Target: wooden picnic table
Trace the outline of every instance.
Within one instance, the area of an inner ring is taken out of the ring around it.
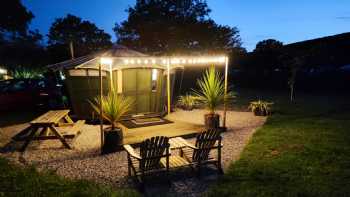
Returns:
[[[23,153],[32,140],[40,140],[59,139],[66,148],[71,149],[72,147],[67,143],[66,138],[71,138],[75,139],[80,132],[81,127],[85,122],[84,120],[80,120],[75,122],[70,118],[68,114],[69,114],[70,110],[51,110],[40,116],[30,122],[30,126],[23,130],[21,133],[30,133],[24,138],[25,142],[21,149]]]

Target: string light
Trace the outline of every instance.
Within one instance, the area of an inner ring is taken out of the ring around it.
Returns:
[[[187,57],[168,57],[170,58],[161,57],[149,58],[151,57],[139,58],[120,58],[120,60],[123,64],[128,65],[133,65],[137,64],[139,65],[143,64],[146,65],[150,64],[154,65],[158,63],[159,64],[165,66],[166,66],[168,62],[168,60],[171,65],[179,65],[177,66],[188,64],[192,65],[199,64],[201,65],[206,64],[219,64],[223,65],[226,62],[227,58],[226,56],[200,56],[198,57],[194,56],[192,56]],[[104,57],[100,59],[101,64],[106,65],[110,65],[114,62],[112,58],[106,58]],[[118,58],[113,58],[116,59]]]
[[[127,59],[125,59],[124,62],[124,64],[129,64],[129,60]]]

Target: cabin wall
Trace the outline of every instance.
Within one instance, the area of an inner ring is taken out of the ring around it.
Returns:
[[[127,68],[129,69],[124,69],[118,74],[119,71],[115,70],[112,74],[114,90],[126,96],[130,96],[134,101],[133,109],[128,115],[143,113],[160,113],[163,111],[166,97],[166,87],[164,81],[166,78],[164,70],[160,69],[157,69],[157,79],[152,81],[152,68]],[[89,100],[92,100],[99,95],[99,79],[97,70],[89,71],[92,69],[76,69],[73,71],[66,71],[66,81],[65,81],[69,96],[73,112],[76,114],[78,118],[89,119],[96,118],[98,117],[90,105]],[[103,80],[104,94],[106,96],[111,89],[110,75],[109,72],[104,72]],[[70,72],[73,72],[74,75],[80,75],[78,76],[72,76]],[[93,74],[92,76],[88,74]]]
[[[80,118],[89,119],[97,117],[96,112],[92,108],[89,101],[91,101],[99,95],[99,77],[95,71],[93,73],[87,69],[79,69],[81,76],[71,76],[68,70],[66,73],[66,79],[65,81],[71,106],[74,113],[76,115]],[[109,77],[105,73],[103,77],[103,87],[106,87],[103,92],[104,94],[108,94],[109,88]],[[74,74],[79,74],[78,72]]]
[[[129,114],[152,113],[160,113],[163,108],[162,95],[164,91],[162,84],[163,84],[163,75],[164,73],[162,69],[142,68],[131,68],[127,69],[122,69],[122,79],[118,80],[114,80],[115,86],[119,86],[122,81],[122,86],[121,90],[123,95],[130,97],[134,100],[134,104],[132,109]],[[156,79],[152,81],[152,74],[156,69]],[[121,71],[114,71],[113,75],[113,79],[118,78],[117,72]]]

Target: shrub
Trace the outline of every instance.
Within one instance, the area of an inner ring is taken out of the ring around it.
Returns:
[[[18,79],[31,79],[42,78],[43,76],[44,71],[39,69],[30,69],[22,67],[20,67],[18,68],[12,72],[13,78]]]
[[[256,101],[250,102],[250,104],[248,108],[249,109],[256,115],[260,115],[265,116],[270,114],[271,112],[271,106],[273,103],[260,100]]]
[[[185,95],[179,96],[178,103],[179,107],[180,107],[185,110],[191,110],[195,107],[196,103],[196,97],[192,96],[194,95],[187,94]]]

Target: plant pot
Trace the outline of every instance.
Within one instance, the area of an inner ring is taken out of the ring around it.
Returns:
[[[254,115],[257,116],[267,116],[267,114],[266,110],[263,110],[258,109],[254,110]]]
[[[205,125],[206,129],[218,129],[220,126],[220,115],[218,114],[205,114]]]
[[[183,110],[188,111],[192,111],[194,107],[192,106],[185,106],[184,105]]]
[[[104,142],[103,146],[102,153],[105,154],[113,153],[122,149],[123,136],[122,129],[117,127],[112,130],[111,126],[110,128],[108,128],[104,129]]]

